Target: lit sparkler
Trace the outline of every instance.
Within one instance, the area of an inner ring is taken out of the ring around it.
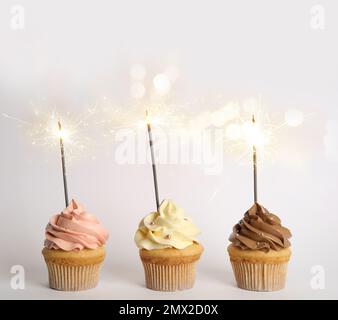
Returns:
[[[69,204],[68,195],[68,188],[67,181],[66,168],[65,159],[64,142],[64,138],[65,140],[68,136],[68,132],[62,128],[62,126],[60,120],[58,122],[58,130],[59,128],[58,134],[59,138],[61,155],[62,168],[63,182],[64,189],[65,203],[67,208]]]
[[[35,119],[29,122],[7,114],[2,114],[6,118],[12,120],[20,124],[27,131],[33,145],[54,148],[59,147],[61,156],[62,174],[65,203],[68,207],[69,202],[67,178],[65,149],[67,149],[67,160],[69,160],[70,156],[74,157],[76,152],[83,156],[88,144],[91,140],[83,132],[89,128],[89,123],[88,118],[95,114],[94,109],[87,109],[87,112],[78,119],[77,120],[71,119],[71,115],[67,113],[62,116],[55,111],[48,113],[39,111],[37,108],[34,112]]]
[[[301,111],[297,110],[292,110],[287,112],[286,121],[279,124],[274,124],[268,114],[264,112],[259,102],[259,104],[249,110],[244,110],[244,111],[253,113],[251,121],[245,120],[240,115],[226,126],[225,134],[226,138],[226,145],[231,147],[231,153],[241,153],[240,159],[248,159],[248,154],[251,154],[253,173],[253,188],[254,202],[258,202],[258,168],[258,155],[260,164],[264,159],[271,158],[276,152],[278,133],[285,125],[292,126],[301,125],[303,118]]]
[[[254,189],[254,201],[255,203],[258,201],[257,196],[257,156],[256,143],[257,142],[253,141],[253,171]],[[252,118],[252,122],[255,130],[255,117],[253,114]]]
[[[155,196],[157,212],[158,212],[160,205],[159,197],[158,184],[157,177],[156,164],[153,145],[152,131],[150,115],[149,114],[147,109],[146,114],[147,128],[149,140],[150,149],[151,153],[152,168],[153,176],[154,188],[155,192]]]

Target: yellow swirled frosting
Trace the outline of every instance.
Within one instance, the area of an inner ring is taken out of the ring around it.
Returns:
[[[171,200],[164,200],[161,204],[158,212],[153,212],[143,218],[135,235],[135,242],[138,248],[148,250],[170,248],[183,249],[191,245],[195,242],[198,242],[195,237],[201,232],[192,222],[190,218],[186,216],[184,210],[180,208]]]

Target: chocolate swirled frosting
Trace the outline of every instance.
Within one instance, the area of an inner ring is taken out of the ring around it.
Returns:
[[[286,228],[282,226],[280,218],[270,212],[265,208],[256,202],[245,214],[243,219],[242,219],[233,227],[233,231],[229,238],[233,245],[244,250],[259,250],[267,252],[271,250],[275,250],[278,251],[288,247],[291,245],[289,239],[291,236],[291,232]]]

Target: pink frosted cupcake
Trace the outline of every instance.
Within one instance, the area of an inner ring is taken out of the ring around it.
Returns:
[[[96,286],[98,282],[100,269],[105,257],[105,250],[104,245],[108,238],[108,232],[101,225],[95,216],[87,213],[82,206],[73,199],[69,205],[63,212],[52,217],[46,228],[46,234],[45,246],[42,252],[48,269],[50,287],[54,289],[66,291],[74,291],[90,289]]]

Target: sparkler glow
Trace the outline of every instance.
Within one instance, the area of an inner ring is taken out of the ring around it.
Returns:
[[[39,105],[39,109],[35,110],[35,119],[29,122],[4,113],[3,117],[18,122],[21,128],[26,128],[28,132],[33,145],[56,148],[61,137],[67,149],[67,162],[79,156],[83,157],[87,151],[94,146],[110,144],[119,130],[130,129],[138,136],[143,134],[144,127],[148,125],[157,127],[162,130],[156,133],[165,135],[166,139],[159,139],[158,143],[165,148],[171,148],[168,153],[165,149],[157,161],[167,161],[173,163],[205,163],[204,150],[212,150],[213,155],[220,154],[228,153],[239,156],[237,160],[243,164],[248,164],[254,146],[259,158],[259,163],[275,159],[277,135],[277,131],[288,125],[292,126],[301,125],[302,115],[300,111],[287,112],[283,123],[276,125],[261,107],[260,100],[250,99],[242,102],[234,100],[226,102],[222,96],[217,96],[216,100],[200,99],[180,104],[170,103],[167,95],[164,101],[150,97],[147,104],[152,114],[148,112],[147,119],[144,118],[144,102],[132,100],[132,105],[123,106],[115,105],[107,96],[97,100],[95,107],[86,111],[75,118],[69,112],[61,116],[56,112],[41,112],[46,105]],[[134,158],[130,161],[146,161],[143,152],[140,157]],[[248,121],[248,116],[255,113],[255,123]],[[62,118],[62,130],[58,129],[57,121]],[[139,139],[130,139],[131,143],[138,143]],[[112,151],[106,151],[106,155],[110,155]],[[133,150],[141,150],[137,147]],[[216,161],[222,161],[218,157]]]
[[[229,102],[219,100],[213,103],[219,107],[209,112],[204,108],[194,112],[192,107],[199,106],[199,101],[177,105],[159,101],[150,101],[147,108],[151,110],[146,119],[140,120],[140,113],[144,111],[144,102],[135,104],[127,108],[108,106],[107,114],[102,117],[102,123],[106,123],[109,134],[105,135],[113,138],[119,129],[130,129],[138,135],[148,123],[161,129],[161,135],[165,137],[159,140],[158,144],[163,146],[163,150],[158,161],[178,164],[179,163],[185,164],[190,163],[200,164],[221,163],[222,156],[217,156],[226,153],[238,156],[237,160],[242,164],[248,165],[252,157],[253,145],[255,145],[256,153],[259,157],[259,163],[275,160],[278,148],[278,131],[287,124],[277,124],[271,120],[270,116],[261,107],[261,103],[256,103],[251,99],[250,109],[247,103],[233,100]],[[138,161],[146,161],[141,153],[139,158],[135,158],[135,153],[130,153],[130,163]],[[248,114],[255,113],[255,125],[248,119]],[[138,143],[138,139],[129,139],[130,143]],[[204,156],[207,149],[212,158]],[[137,153],[140,147],[132,146]],[[205,106],[210,106],[209,101]],[[170,148],[167,152],[164,148]],[[223,130],[223,135],[219,132]]]
[[[261,109],[255,111],[255,122],[245,120],[240,116],[232,122],[227,125],[225,131],[225,141],[228,152],[235,154],[239,154],[239,160],[248,159],[247,155],[252,153],[253,147],[255,147],[256,151],[260,156],[260,162],[268,159],[272,160],[276,151],[276,133],[282,126],[272,124],[269,116]],[[243,115],[243,117],[247,117],[247,115]]]
[[[65,141],[70,142],[70,132],[66,129],[62,128],[61,123],[62,122],[58,121],[58,133],[57,131],[56,136],[60,138],[61,140]]]
[[[58,139],[62,139],[66,143],[70,145],[76,142],[72,139],[76,137],[76,130],[74,125],[72,126],[69,120],[67,121],[63,120],[62,127],[60,127],[60,119],[68,119],[68,115],[63,117],[55,112],[50,113],[52,114],[42,114],[38,113],[36,114],[39,120],[36,125],[31,126],[29,135],[30,135],[33,141],[33,144],[38,145],[51,147],[55,147],[59,143]]]
[[[237,124],[233,124],[229,125],[226,131],[226,136],[230,139],[241,145],[241,141],[247,146],[247,150],[251,150],[252,154],[253,176],[253,186],[254,202],[256,203],[258,200],[257,175],[257,152],[262,152],[263,153],[266,147],[270,144],[272,137],[272,130],[270,126],[264,128],[260,127],[256,120],[255,115],[252,115],[252,118],[250,122],[248,121],[244,122],[241,126]]]
[[[92,148],[98,144],[99,139],[89,138],[90,133],[95,134],[94,132],[90,132],[94,126],[90,126],[88,119],[97,113],[94,109],[88,109],[85,114],[79,117],[75,117],[69,113],[61,114],[55,111],[49,112],[45,112],[35,111],[35,119],[27,127],[28,134],[31,140],[33,145],[54,149],[59,143],[59,139],[63,139],[63,143],[67,145],[67,160],[69,161],[75,158],[82,157]],[[61,131],[58,125],[59,119],[62,119],[62,126]]]
[[[2,114],[5,118],[13,120],[17,122],[26,129],[33,145],[56,148],[59,145],[61,157],[63,183],[64,195],[66,207],[69,203],[66,167],[65,147],[67,147],[67,159],[77,151],[83,155],[85,148],[86,150],[85,144],[91,141],[82,134],[80,133],[88,127],[88,123],[87,119],[93,114],[93,109],[88,109],[85,117],[83,117],[77,121],[72,121],[69,113],[67,113],[63,116],[54,111],[50,113],[42,112],[35,108],[34,113],[35,119],[30,122],[6,114]]]
[[[245,120],[240,116],[226,126],[225,135],[225,139],[226,145],[231,147],[230,152],[233,153],[241,153],[240,159],[249,159],[248,154],[251,154],[253,173],[253,188],[254,202],[258,202],[258,186],[257,169],[258,165],[257,161],[258,155],[260,164],[264,159],[272,160],[276,152],[278,132],[280,130],[287,125],[292,126],[301,125],[303,118],[301,111],[293,112],[288,112],[286,119],[290,121],[279,124],[273,124],[269,115],[262,110],[260,103],[255,108],[251,108],[245,111],[253,113],[251,121]]]

